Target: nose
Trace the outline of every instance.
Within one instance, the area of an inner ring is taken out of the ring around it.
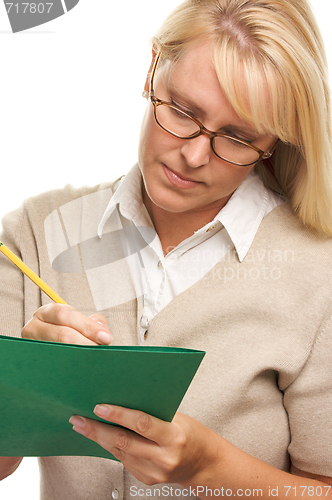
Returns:
[[[193,139],[185,139],[181,148],[181,153],[185,159],[188,166],[192,168],[197,168],[207,164],[210,160],[210,156],[212,152],[210,142],[210,138],[204,135],[201,135]]]

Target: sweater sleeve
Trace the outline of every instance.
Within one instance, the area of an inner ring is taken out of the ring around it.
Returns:
[[[284,393],[284,404],[289,416],[289,422],[291,434],[291,440],[289,448],[289,453],[294,466],[306,472],[332,477],[332,352],[332,311],[330,308],[321,326],[306,362],[300,374]]]
[[[42,305],[40,289],[28,278],[8,259],[4,255],[0,254],[0,295],[1,299],[0,312],[1,329],[0,334],[10,336],[20,337],[23,326],[32,316],[35,311]],[[0,236],[0,240],[31,269],[39,276],[39,259],[37,243],[38,238],[35,233],[31,219],[31,212],[34,213],[34,210],[28,209],[29,201],[23,203],[20,208],[4,216],[2,222],[2,231]],[[40,225],[37,217],[37,225]]]
[[[1,335],[14,336],[19,337],[24,323],[24,280],[22,272],[8,259],[4,255],[0,254],[0,294],[1,300],[0,313]],[[2,225],[2,230],[0,238],[3,243],[22,260],[22,256],[20,248],[19,236],[21,231],[22,215],[22,207],[14,212],[8,214],[3,218]]]

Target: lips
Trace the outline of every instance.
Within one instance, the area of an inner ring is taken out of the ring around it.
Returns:
[[[177,187],[184,189],[189,189],[194,188],[201,184],[202,184],[202,182],[193,180],[185,177],[181,176],[163,164],[163,169],[165,174],[167,178],[171,183]]]

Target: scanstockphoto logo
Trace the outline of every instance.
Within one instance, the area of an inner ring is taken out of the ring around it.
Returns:
[[[57,18],[65,14],[76,6],[79,2],[79,0],[58,0],[46,1],[26,2],[21,0],[12,2],[4,1],[6,10],[13,33],[22,31],[44,24]]]

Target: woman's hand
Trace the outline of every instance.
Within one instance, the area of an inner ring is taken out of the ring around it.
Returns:
[[[193,492],[202,499],[210,499],[213,491],[220,492],[215,495],[219,497],[221,491],[229,492],[225,495],[240,499],[244,496],[254,500],[259,496],[269,499],[271,488],[280,492],[278,498],[288,500],[297,500],[296,492],[302,491],[302,500],[312,500],[312,491],[320,491],[324,488],[325,499],[332,499],[332,491],[329,487],[332,483],[332,478],[309,474],[297,470],[294,475],[274,467],[246,453],[232,444],[191,417],[177,413],[171,423],[164,422],[142,412],[109,405],[97,405],[94,411],[96,415],[108,421],[119,424],[126,428],[122,428],[86,418],[74,416],[70,420],[74,430],[101,445],[123,463],[124,467],[140,481],[147,485],[166,483],[176,483]],[[287,484],[291,485],[290,490],[284,489]]]
[[[121,428],[85,418],[74,416],[70,420],[74,430],[99,444],[122,462],[126,469],[142,482],[148,485],[160,483],[177,483],[183,486],[189,485],[195,476],[201,477],[204,469],[209,470],[218,457],[217,435],[194,419],[178,412],[171,423],[165,422],[142,412],[109,405],[97,405],[94,411],[96,415],[108,421],[122,425],[127,428]]]
[[[108,329],[106,319],[101,315],[97,314],[87,317],[71,306],[53,303],[41,307],[35,313],[33,317],[25,326],[22,331],[22,337],[28,339],[67,343],[85,345],[109,345],[112,340],[112,336]]]

